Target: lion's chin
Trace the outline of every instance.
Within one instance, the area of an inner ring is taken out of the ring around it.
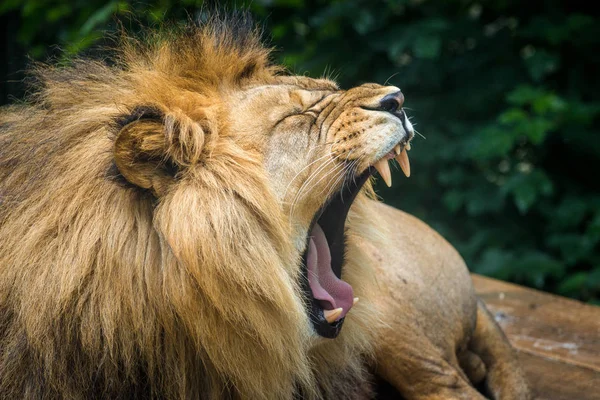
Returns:
[[[303,256],[303,287],[307,300],[308,315],[317,334],[326,338],[336,338],[341,330],[345,316],[358,299],[353,297],[353,288],[341,279],[345,253],[345,224],[349,209],[360,190],[372,173],[373,168],[368,168],[365,172],[352,180],[330,199],[326,203],[316,214],[311,225],[307,239],[306,251]]]

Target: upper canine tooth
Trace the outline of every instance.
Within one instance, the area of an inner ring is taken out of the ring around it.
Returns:
[[[401,149],[400,145],[396,145],[394,148],[394,152],[396,156],[397,155],[400,154],[401,150]]]
[[[406,177],[410,177],[410,165],[408,156],[405,148],[399,155],[395,157],[399,164]]]
[[[324,315],[327,322],[331,324],[332,323],[340,316],[343,311],[343,308],[336,308],[338,309],[330,310],[324,310]]]
[[[384,158],[378,161],[374,164],[374,166],[388,187],[391,187],[392,183],[391,173],[389,167],[388,160]]]
[[[407,151],[410,151],[411,149],[411,144],[409,143],[407,143],[405,147]]]
[[[354,297],[353,300],[353,306],[357,304],[359,300],[359,299],[358,297]]]

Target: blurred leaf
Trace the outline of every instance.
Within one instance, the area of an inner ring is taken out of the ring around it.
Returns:
[[[556,95],[552,93],[544,93],[543,95],[539,96],[532,101],[532,105],[533,109],[536,113],[541,115],[549,113],[556,113],[564,111],[567,107],[566,103],[563,99]]]
[[[556,71],[559,65],[559,59],[557,55],[551,53],[544,50],[539,50],[525,61],[528,68],[530,74],[532,78],[535,82],[539,82],[548,75]]]
[[[541,88],[536,88],[530,85],[520,85],[515,89],[510,92],[507,96],[507,101],[511,104],[515,105],[520,106],[526,105],[531,103],[537,99],[545,95],[545,91]]]
[[[549,278],[560,279],[564,274],[564,267],[559,261],[551,257],[546,254],[535,251],[529,251],[514,260],[515,264],[514,268],[517,270],[516,275],[519,276],[522,282],[538,288],[543,288]]]
[[[21,5],[22,1],[23,0],[3,0],[0,4],[0,15],[4,14],[8,12],[16,9]]]
[[[525,111],[520,108],[511,108],[504,112],[498,117],[498,121],[502,124],[521,124],[525,123],[529,119],[529,115]]]
[[[413,50],[416,57],[427,59],[434,59],[438,58],[441,50],[442,42],[440,38],[436,36],[418,36],[414,42],[413,46]]]
[[[466,193],[465,197],[466,209],[469,216],[478,216],[485,213],[492,213],[500,211],[504,204],[504,199],[502,195],[494,190],[490,190],[489,185],[484,188],[476,188],[471,190]]]
[[[511,265],[513,262],[513,258],[510,253],[507,252],[500,249],[493,248],[485,251],[484,252],[479,263],[474,267],[474,271],[478,273],[494,277],[503,280],[507,280],[512,274]]]
[[[107,21],[113,13],[117,10],[118,6],[118,2],[113,1],[108,3],[94,12],[90,16],[87,20],[81,27],[79,31],[80,35],[87,38],[87,36],[93,29]]]
[[[599,242],[600,239],[576,233],[561,233],[552,235],[547,240],[549,246],[558,249],[562,258],[567,265],[575,265],[579,262],[584,260],[591,255]]]
[[[538,169],[528,173],[516,173],[508,178],[502,188],[503,193],[508,194],[512,194],[515,204],[521,213],[525,214],[540,196],[548,196],[552,194],[554,189],[553,184],[545,173]]]
[[[376,25],[376,21],[374,16],[367,10],[363,10],[359,15],[357,15],[355,20],[353,24],[356,30],[359,34],[364,35],[374,28]]]
[[[454,213],[460,209],[464,202],[464,196],[462,192],[458,190],[452,190],[444,194],[443,201],[446,206],[448,210]]]
[[[63,18],[71,13],[72,8],[65,4],[61,4],[57,6],[49,9],[47,10],[46,17],[47,21],[52,22],[58,21],[59,19]]]
[[[507,155],[514,145],[515,140],[515,136],[513,132],[501,129],[494,125],[476,131],[475,134],[469,139],[468,146],[468,150],[471,156],[477,160],[486,160],[496,158]]]
[[[588,202],[582,198],[573,196],[569,196],[564,198],[557,206],[551,208],[549,211],[551,219],[551,226],[556,230],[564,230],[577,227],[582,221],[588,212]],[[600,224],[600,217],[597,222]]]
[[[558,287],[558,293],[565,295],[572,295],[577,293],[581,293],[584,289],[586,285],[588,278],[588,274],[583,272],[577,272],[570,276],[565,279]]]

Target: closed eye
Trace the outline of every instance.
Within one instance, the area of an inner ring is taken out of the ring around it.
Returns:
[[[280,124],[289,122],[291,124],[299,125],[306,122],[298,122],[296,118],[295,118],[293,122],[288,120],[295,117],[310,117],[310,120],[304,120],[311,123],[311,125],[314,124],[318,114],[317,112],[309,110],[302,112],[298,112],[290,114],[284,116],[280,119],[274,124],[273,128],[277,128]]]
[[[304,111],[305,115],[309,115],[316,120],[320,114],[330,103],[329,99],[337,92],[332,92],[324,95],[314,102]]]
[[[316,106],[327,97],[330,95],[325,95],[321,97],[318,100],[313,103],[308,107],[307,106],[307,111],[309,111]]]
[[[314,101],[306,108],[301,106],[297,104],[294,110],[284,115],[278,120],[274,123],[274,128],[276,127],[290,118],[295,117],[305,116],[311,118],[311,124],[314,124],[319,115],[322,110],[319,108],[323,108],[328,104],[321,104],[337,92],[325,92],[325,94],[320,95],[318,99]],[[314,92],[310,93],[309,91],[304,90],[296,92],[296,99],[294,95],[291,96],[292,103],[296,103],[296,100],[301,103],[302,97],[297,95],[301,92],[305,94],[308,92],[312,95],[314,95]]]

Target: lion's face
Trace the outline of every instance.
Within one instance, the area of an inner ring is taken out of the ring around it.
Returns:
[[[177,90],[165,99],[166,106],[138,106],[121,124],[122,128],[115,145],[118,168],[129,181],[153,191],[158,198],[169,198],[191,184],[198,189],[198,196],[207,196],[206,184],[212,185],[223,179],[224,189],[254,197],[245,201],[256,209],[275,207],[279,210],[276,223],[283,225],[289,237],[285,239],[295,250],[297,257],[289,256],[285,271],[303,293],[297,294],[308,304],[307,313],[318,335],[331,338],[338,336],[345,316],[357,300],[351,285],[342,279],[345,251],[345,222],[351,205],[365,183],[374,171],[378,171],[387,184],[392,185],[388,160],[396,158],[405,174],[411,174],[407,153],[414,134],[411,124],[402,107],[405,98],[397,87],[366,84],[342,91],[330,80],[291,76],[273,76],[267,79],[206,94]],[[245,213],[228,222],[242,227],[249,223]],[[249,263],[261,263],[250,254],[245,261]],[[211,212],[208,207],[198,207],[199,212]]]
[[[388,161],[396,157],[406,175],[410,174],[407,154],[414,131],[402,107],[404,98],[398,87],[366,84],[347,90],[341,90],[330,80],[301,77],[280,77],[274,83],[253,86],[240,91],[228,98],[230,129],[244,136],[255,137],[261,145],[270,184],[277,197],[292,229],[296,248],[303,253],[302,276],[305,295],[309,298],[309,313],[312,324],[320,336],[335,337],[339,333],[345,316],[356,300],[351,286],[343,280],[345,220],[351,204],[363,185],[376,169],[388,185],[392,185]]]

